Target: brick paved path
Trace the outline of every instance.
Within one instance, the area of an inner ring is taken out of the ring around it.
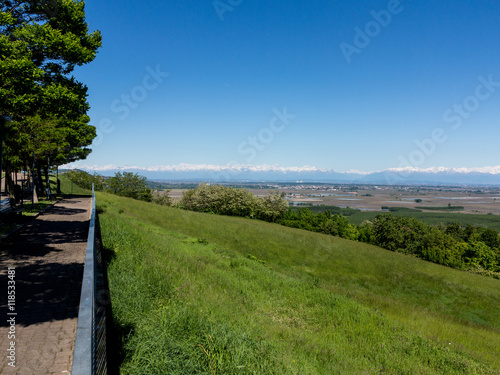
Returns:
[[[70,374],[71,370],[81,285],[90,211],[90,198],[73,197],[59,202],[51,209],[26,226],[21,232],[0,243],[0,341],[1,345],[0,374]],[[16,292],[15,307],[17,314],[15,318],[15,368],[8,365],[10,342],[8,336],[10,330],[7,301],[8,267],[15,267],[15,287]]]

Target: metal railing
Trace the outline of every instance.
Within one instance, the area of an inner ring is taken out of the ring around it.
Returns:
[[[107,374],[106,333],[106,305],[102,297],[105,293],[104,284],[104,278],[102,268],[102,254],[98,245],[97,236],[95,200],[94,188],[92,188],[92,197],[91,214],[82,284],[75,344],[73,358],[72,375],[96,375]]]

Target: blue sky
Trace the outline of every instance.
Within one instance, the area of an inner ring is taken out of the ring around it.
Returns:
[[[88,0],[85,5],[90,30],[101,30],[104,44],[94,62],[75,70],[75,76],[89,87],[91,124],[100,129],[92,153],[83,163],[89,165],[151,166],[155,165],[202,164],[222,165],[229,164],[296,166],[368,171],[405,166],[422,167],[479,167],[499,165],[500,113],[500,6],[497,1],[437,1],[424,0],[358,1],[164,0],[160,1]]]

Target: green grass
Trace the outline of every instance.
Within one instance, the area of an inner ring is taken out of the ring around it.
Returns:
[[[123,374],[343,374],[377,373],[434,374],[497,373],[500,369],[500,281],[451,269],[361,243],[252,220],[195,213],[99,193],[97,199],[104,246],[112,256],[108,271],[114,320],[121,332],[123,361],[120,368]]]
[[[80,187],[71,182],[62,172],[59,175],[60,184],[60,188],[63,195],[82,195],[87,196],[91,195],[91,191]],[[51,175],[50,177],[51,191],[55,194],[57,190],[57,184],[55,175]]]
[[[25,201],[23,207],[22,215],[25,216],[34,216],[51,205],[54,204],[54,201],[39,201],[38,203],[34,203],[33,206],[30,201]]]

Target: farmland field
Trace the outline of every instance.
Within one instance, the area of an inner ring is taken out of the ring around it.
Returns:
[[[257,196],[265,196],[269,190],[278,190],[286,193],[290,204],[297,208],[303,207],[308,208],[315,212],[320,212],[328,209],[336,213],[340,213],[349,218],[351,223],[359,225],[365,220],[373,220],[379,213],[388,212],[381,207],[390,207],[395,215],[414,217],[431,225],[446,224],[456,221],[465,226],[469,224],[488,227],[500,231],[500,189],[496,187],[473,187],[405,186],[397,187],[387,186],[311,184],[247,184],[243,186]],[[179,201],[185,189],[173,189],[170,193],[174,201]],[[464,208],[459,210],[455,207]]]

